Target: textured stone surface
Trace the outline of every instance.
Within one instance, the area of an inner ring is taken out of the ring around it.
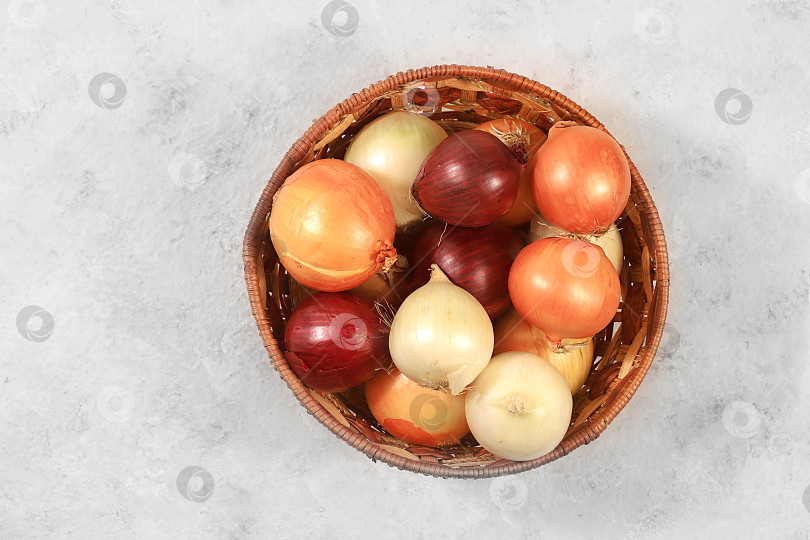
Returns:
[[[808,249],[803,233],[810,225],[808,6],[800,1],[758,2],[555,2],[383,3],[359,0],[322,14],[328,3],[102,1],[78,3],[12,0],[0,12],[0,226],[0,535],[4,538],[275,538],[312,537],[493,538],[806,538],[810,527],[810,428],[808,424]],[[601,438],[558,462],[515,477],[478,481],[449,481],[420,476],[373,463],[326,431],[300,407],[267,362],[247,302],[240,255],[242,235],[259,192],[283,153],[314,119],[348,94],[403,68],[451,62],[498,66],[540,80],[589,108],[627,147],[660,208],[673,262],[669,327],[662,351],[635,398]]]

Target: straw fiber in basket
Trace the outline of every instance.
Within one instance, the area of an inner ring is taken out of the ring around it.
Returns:
[[[575,397],[571,425],[563,441],[555,450],[533,461],[519,462],[498,459],[467,437],[459,446],[437,449],[409,445],[384,432],[369,413],[360,389],[337,394],[325,394],[307,389],[289,367],[277,340],[283,339],[285,322],[301,297],[301,289],[280,264],[269,240],[268,219],[274,194],[287,177],[299,167],[316,159],[341,158],[351,138],[368,122],[392,109],[405,109],[429,115],[449,132],[466,129],[487,120],[509,116],[526,119],[547,132],[554,121],[571,120],[604,130],[604,126],[589,113],[563,95],[533,80],[498,69],[455,65],[442,65],[395,74],[344,100],[316,121],[285,155],[261,195],[245,234],[243,254],[246,279],[251,308],[272,363],[300,403],[333,433],[369,457],[403,469],[443,477],[491,477],[525,471],[554,460],[595,439],[627,404],[652,364],[663,330],[668,300],[669,272],[665,239],[658,213],[642,178],[628,157],[632,178],[631,198],[619,222],[624,244],[624,260],[621,275],[622,302],[612,324],[596,336],[596,359],[585,385]]]

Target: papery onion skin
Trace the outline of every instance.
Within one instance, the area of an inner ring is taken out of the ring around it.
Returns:
[[[512,206],[518,193],[519,181],[523,166],[511,151],[494,135],[483,131],[469,130],[455,133],[440,143],[427,157],[422,165],[412,188],[412,195],[423,210],[449,224],[471,227],[488,225],[507,213]]]
[[[525,156],[524,160],[528,164],[521,174],[518,191],[515,202],[507,213],[495,222],[508,227],[517,227],[529,221],[538,210],[533,193],[533,161],[537,151],[547,138],[546,134],[534,124],[517,118],[501,118],[481,124],[474,129],[490,132],[501,140],[517,155]]]
[[[584,344],[571,344],[568,339],[562,341],[564,348],[567,344],[571,349],[561,352],[552,351],[543,332],[526,321],[514,310],[509,310],[498,319],[494,326],[495,346],[493,352],[494,357],[503,352],[516,351],[523,351],[535,354],[551,363],[565,378],[573,395],[580,389],[585,382],[590,372],[594,357],[594,345],[593,338],[588,339]]]
[[[574,122],[558,122],[551,128],[548,139],[538,151],[533,168],[533,180],[534,196],[540,212],[552,223],[567,231],[579,234],[604,233],[621,214],[627,204],[631,187],[631,177],[628,162],[619,144],[607,133],[592,127],[579,125]]]
[[[332,292],[346,290],[361,284],[380,269],[386,270],[397,259],[393,243],[396,228],[393,209],[387,195],[370,175],[357,166],[333,159],[319,160],[303,166],[286,180],[274,197],[269,223],[271,240],[281,262],[289,273],[303,285],[319,291]]]
[[[530,122],[516,118],[500,118],[480,124],[475,129],[493,134],[509,147],[521,161],[527,162],[529,157],[540,148],[547,138],[546,134],[539,128]]]
[[[465,408],[469,427],[476,440],[486,449],[500,458],[521,461],[536,459],[554,450],[563,439],[570,424],[573,402],[568,385],[558,370],[547,361],[533,354],[521,351],[503,353],[493,357],[486,369],[480,374],[467,390]]]
[[[408,296],[395,315],[390,329],[389,348],[392,359],[399,370],[409,378],[423,386],[457,395],[482,371],[489,361],[494,343],[493,328],[485,309],[471,294],[451,283],[438,266],[433,265],[431,280]]]
[[[447,135],[440,125],[425,117],[408,111],[394,111],[379,117],[361,129],[353,138],[344,155],[345,161],[359,166],[371,174],[386,192],[393,205],[397,227],[403,227],[422,219],[422,213],[410,198],[410,189],[422,163],[427,156]]]
[[[386,369],[391,365],[388,350],[388,329],[381,319],[373,303],[350,293],[318,293],[302,302],[293,313],[286,326],[284,339],[285,355],[291,368],[307,387],[326,392],[339,392],[366,382],[378,369]]]
[[[365,282],[353,288],[349,292],[372,301],[395,309],[400,305],[406,294],[408,271],[408,260],[400,253],[397,260],[387,272],[378,272],[373,275]]]
[[[464,394],[455,396],[443,392],[427,389],[410,380],[393,366],[389,372],[381,371],[365,383],[364,389],[367,403],[373,416],[388,433],[407,443],[437,447],[459,443],[469,431],[466,419]]]
[[[605,233],[597,235],[583,235],[579,237],[600,247],[605,253],[611,261],[618,274],[621,272],[623,261],[623,245],[620,232],[616,224],[611,224],[609,228]],[[528,238],[530,243],[543,238],[569,236],[573,235],[569,231],[565,231],[551,224],[545,217],[538,213],[532,218]]]
[[[621,292],[619,279],[614,267],[602,250],[590,243],[568,238],[545,238],[531,243],[521,251],[512,266],[509,277],[509,293],[516,311],[531,324],[541,329],[552,344],[559,346],[562,338],[578,339],[591,337],[612,321],[619,305]]]
[[[425,284],[430,278],[430,265],[437,264],[452,282],[474,296],[482,305],[493,319],[505,311],[511,304],[508,289],[508,276],[511,265],[523,247],[523,243],[516,233],[500,224],[479,228],[454,227],[438,222],[427,228],[416,243],[413,256],[414,261],[412,289]]]

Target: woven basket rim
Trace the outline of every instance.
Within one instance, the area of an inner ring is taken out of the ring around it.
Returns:
[[[669,264],[663,229],[657,210],[644,182],[625,150],[632,177],[632,189],[639,199],[635,206],[647,214],[656,272],[656,282],[648,320],[652,328],[648,329],[647,344],[640,360],[614,390],[616,395],[609,408],[607,400],[598,422],[586,422],[567,435],[565,440],[553,451],[535,460],[523,462],[501,461],[478,467],[454,467],[439,463],[412,460],[387,450],[337,421],[311,394],[290,368],[271,331],[260,293],[257,259],[260,252],[260,236],[272,204],[272,197],[294,167],[318,139],[347,115],[381,95],[401,86],[431,78],[465,77],[503,84],[517,90],[536,95],[560,107],[582,123],[609,132],[596,118],[564,95],[536,81],[501,69],[452,64],[434,66],[397,73],[375,83],[337,104],[315,121],[285,154],[265,186],[248,224],[243,243],[243,262],[251,310],[272,364],[303,407],[338,437],[373,460],[380,460],[397,468],[439,477],[486,478],[526,471],[557,459],[597,438],[631,399],[650,367],[660,342],[666,318],[669,290]]]

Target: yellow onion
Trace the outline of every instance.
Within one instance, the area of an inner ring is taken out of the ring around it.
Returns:
[[[536,459],[553,450],[563,439],[570,423],[573,401],[567,383],[558,370],[547,361],[533,354],[521,351],[503,353],[493,357],[485,369],[466,390],[465,409],[469,427],[476,440],[486,449],[500,458],[522,461]]]
[[[621,272],[623,257],[623,246],[621,236],[615,223],[610,225],[609,229],[604,234],[579,235],[575,235],[579,238],[587,241],[599,246],[608,257],[618,273]],[[537,213],[532,220],[528,237],[530,242],[549,237],[555,237],[574,236],[573,234],[558,227],[552,224],[541,214]]]
[[[383,115],[362,128],[349,145],[344,157],[344,161],[357,165],[371,174],[387,194],[393,206],[397,227],[403,227],[413,222],[421,220],[423,215],[410,196],[410,189],[425,158],[447,135],[438,124],[427,118],[411,112],[397,111]]]
[[[364,387],[367,404],[374,417],[387,432],[407,443],[437,447],[452,444],[457,444],[469,431],[466,420],[465,407],[465,399],[463,395],[454,396],[447,393],[425,388],[401,374],[396,368],[392,367],[390,372],[381,371],[365,383]]]
[[[458,395],[484,369],[491,357],[494,342],[493,327],[485,309],[470,293],[452,283],[434,263],[430,281],[410,294],[404,301],[394,317],[389,338],[389,349],[396,367],[407,377],[425,387]]]
[[[543,331],[527,322],[514,310],[510,310],[500,317],[494,326],[495,345],[493,355],[497,355],[503,352],[514,351],[523,351],[535,354],[551,363],[564,377],[569,386],[572,394],[576,393],[586,381],[593,363],[594,353],[594,346],[593,337],[584,341],[562,339],[563,351],[559,352],[552,351]]]
[[[395,226],[393,209],[385,193],[368,173],[358,167],[336,159],[323,159],[304,165],[288,178],[275,194],[269,222],[271,240],[281,262],[289,273],[304,286],[320,291],[331,292],[348,290],[364,282],[380,269],[387,271],[396,259],[396,251],[393,245]]]

